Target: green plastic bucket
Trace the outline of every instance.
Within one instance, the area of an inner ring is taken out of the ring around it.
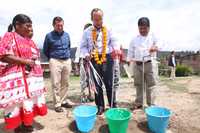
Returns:
[[[131,113],[126,109],[122,108],[113,108],[108,110],[107,110],[105,114],[108,125],[110,132],[111,133],[126,133],[128,127],[128,123],[131,117]]]

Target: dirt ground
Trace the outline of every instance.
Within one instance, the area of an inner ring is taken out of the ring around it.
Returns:
[[[156,101],[156,105],[162,106],[168,108],[172,110],[173,114],[171,117],[167,133],[200,133],[200,77],[189,77],[185,78],[178,78],[174,81],[169,80],[166,78],[161,78],[159,84],[158,84],[156,93],[157,97]],[[46,95],[47,99],[47,103],[49,108],[47,116],[43,117],[38,117],[34,123],[35,129],[34,133],[79,133],[76,126],[72,113],[72,109],[66,110],[62,113],[57,113],[53,110],[53,106],[51,92],[50,83],[49,79],[45,79],[45,84],[49,89]],[[134,100],[135,96],[135,89],[133,86],[133,80],[125,78],[120,81],[120,87],[117,93],[117,99],[119,107],[124,107],[130,109]],[[133,114],[128,127],[127,133],[150,133],[147,126],[146,117],[142,110],[136,110],[131,114]],[[75,77],[71,82],[69,93],[69,98],[73,101],[78,105],[80,104],[80,91],[79,80]],[[96,122],[95,127],[90,133],[109,133],[107,124],[104,117],[98,117]],[[3,129],[4,124],[3,123],[3,119],[0,119],[0,133],[12,133]],[[93,105],[95,103],[87,103]]]

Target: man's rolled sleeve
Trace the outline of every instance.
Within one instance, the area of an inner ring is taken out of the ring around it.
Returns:
[[[81,41],[80,46],[80,56],[84,58],[86,58],[84,57],[91,55],[89,53],[88,44],[89,46],[87,39],[87,33],[88,32],[84,31]]]
[[[49,53],[49,48],[48,44],[49,46],[48,39],[48,35],[46,35],[43,46],[43,52],[48,59],[50,58]]]
[[[120,51],[120,46],[119,41],[118,41],[116,36],[113,34],[112,30],[109,30],[110,40],[111,41],[110,44],[113,49],[113,50]]]
[[[132,40],[129,45],[129,47],[127,57],[127,61],[130,61],[135,58],[135,50],[134,41]]]

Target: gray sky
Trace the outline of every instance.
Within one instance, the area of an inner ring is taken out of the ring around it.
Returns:
[[[34,38],[33,38],[40,48],[42,47],[45,34],[52,30],[52,19],[56,16],[60,16],[64,18],[65,22],[65,31],[69,32],[71,39],[73,47],[79,45],[83,30],[84,23],[90,22],[90,13],[93,8],[97,7],[101,8],[104,12],[104,23],[107,27],[111,28],[118,38],[121,44],[126,48],[128,48],[129,43],[134,36],[138,34],[137,23],[138,18],[145,16],[150,18],[151,24],[151,30],[159,39],[159,44],[162,46],[163,50],[195,50],[195,51],[200,49],[200,31],[199,27],[200,21],[200,12],[199,14],[200,0],[122,0],[54,0],[8,0],[0,0],[0,35],[3,36],[7,29],[7,26],[11,23],[12,19],[15,15],[19,13],[23,13],[28,15],[32,18],[33,22],[34,30]]]

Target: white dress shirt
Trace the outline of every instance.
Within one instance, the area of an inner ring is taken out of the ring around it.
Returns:
[[[146,36],[137,35],[139,36],[134,37],[129,46],[127,58],[128,61],[134,60],[135,61],[143,61],[143,57],[144,57],[144,61],[151,60],[152,58],[156,58],[156,52],[151,53],[149,52],[150,48],[154,45],[155,46],[157,46],[157,40],[153,34],[149,33],[148,36],[144,37]]]
[[[80,53],[80,46],[77,46],[77,47],[75,55],[75,60],[74,61],[75,63],[79,63],[79,59],[81,58]]]
[[[94,27],[92,26],[88,28],[84,31],[80,45],[80,56],[83,57],[88,56],[93,49],[94,47],[94,43],[92,37],[92,31]],[[114,36],[111,30],[109,29],[107,29],[107,41],[106,54],[108,54],[112,52],[114,50],[120,50],[120,46],[117,40]],[[102,53],[102,48],[103,44],[102,41],[103,37],[101,29],[99,30],[97,30],[97,44],[99,53]]]
[[[175,57],[176,56],[172,55],[172,61],[174,68],[176,66]]]

